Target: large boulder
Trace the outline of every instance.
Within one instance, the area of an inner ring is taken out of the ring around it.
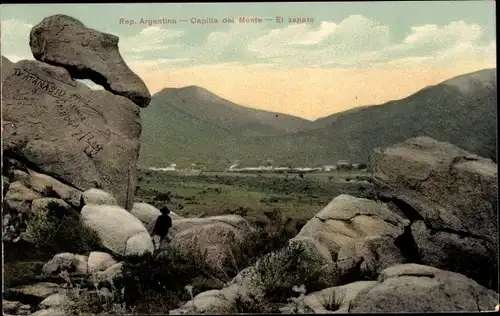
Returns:
[[[427,266],[412,264],[395,265],[382,271],[376,284],[362,289],[351,302],[348,313],[395,313],[418,312],[422,313],[429,312],[470,312],[493,311],[499,300],[498,294],[480,285],[473,280],[468,278],[463,275]]]
[[[384,149],[375,149],[371,156],[374,183],[378,186],[384,198],[394,201],[412,222],[411,229],[421,263],[432,266],[464,274],[484,285],[495,289],[498,285],[498,262],[497,165],[489,159],[479,157],[448,143],[439,142],[428,137],[417,137]]]
[[[118,206],[110,205],[105,205],[89,204],[84,206],[81,212],[81,218],[83,225],[95,231],[99,237],[103,247],[109,250],[113,253],[123,256],[132,255],[139,255],[148,252],[153,253],[153,244],[150,236],[141,221],[124,209]]]
[[[37,167],[39,171],[52,177],[81,191],[96,187],[107,191],[115,196],[119,204],[128,209],[132,207],[135,185],[135,173],[139,150],[139,137],[141,129],[139,109],[135,104],[126,98],[104,91],[93,91],[83,84],[73,80],[67,70],[40,62],[24,60],[13,65],[11,70],[3,79],[3,102],[2,106],[3,116],[3,145],[4,155],[18,157],[29,164]]]
[[[161,214],[160,210],[153,206],[149,204],[145,203],[141,203],[135,202],[131,210],[131,214],[138,218],[147,228],[151,222],[156,221],[156,220]]]
[[[209,224],[222,223],[232,226],[237,229],[245,231],[250,231],[253,229],[248,222],[242,217],[238,215],[222,215],[218,216],[214,216],[201,218],[179,218],[176,216],[172,216],[172,234],[174,235],[186,229],[202,226]]]
[[[396,245],[396,239],[404,234],[405,226],[409,225],[409,221],[390,211],[384,203],[377,202],[362,198],[358,198],[347,195],[340,195],[335,198],[310,220],[306,224],[292,241],[313,243],[327,262],[335,262],[339,269],[339,282],[343,283],[355,280],[345,280],[355,273],[356,278],[361,279],[365,277],[373,278],[382,270],[394,264],[403,263],[405,259],[400,250]]]
[[[71,74],[73,78],[82,79],[90,79],[115,94],[127,97],[141,107],[146,107],[151,100],[151,96],[144,82],[133,72],[129,68],[121,56],[118,49],[119,37],[86,27],[83,23],[76,19],[67,15],[57,14],[44,19],[31,30],[30,37],[30,44],[33,55],[37,60],[65,67]]]
[[[229,258],[230,259],[235,246],[236,247],[249,237],[250,230],[243,231],[225,223],[219,222],[200,226],[196,226],[182,231],[175,235],[171,242],[171,246],[179,251],[188,255],[196,254],[196,253],[207,256],[199,259],[204,259],[206,264],[216,271],[222,268]]]

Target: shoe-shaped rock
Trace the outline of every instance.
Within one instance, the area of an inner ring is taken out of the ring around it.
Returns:
[[[127,65],[120,54],[118,47],[119,38],[114,35],[98,31],[87,27],[77,19],[63,14],[57,14],[46,18],[32,28],[30,35],[30,45],[34,58],[41,61],[66,68],[74,79],[89,79],[102,86],[109,91],[128,98],[141,107],[147,107],[151,99],[151,95],[143,81]]]

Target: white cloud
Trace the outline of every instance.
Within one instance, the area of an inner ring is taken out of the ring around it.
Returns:
[[[164,50],[176,45],[169,44],[169,42],[182,36],[185,32],[178,30],[173,30],[162,28],[158,26],[152,26],[143,29],[136,35],[129,37],[125,37],[119,41],[119,48],[122,53],[143,53],[153,51]]]
[[[127,58],[125,58],[126,63],[132,70],[139,69],[143,71],[154,71],[159,70],[163,68],[175,66],[181,64],[185,64],[191,61],[191,58],[182,58],[160,59],[138,60],[127,61]]]
[[[230,24],[227,29],[209,33],[199,45],[191,45],[182,39],[187,33],[183,31],[153,26],[145,28],[132,36],[121,36],[119,43],[120,52],[131,68],[136,69],[156,71],[168,68],[190,67],[204,65],[233,65],[247,66],[254,65],[254,69],[269,67],[363,67],[371,65],[378,66],[441,64],[460,62],[459,60],[494,61],[496,56],[496,41],[484,42],[484,31],[480,25],[463,21],[455,21],[445,25],[429,24],[412,26],[405,37],[398,41],[391,40],[391,30],[389,26],[361,15],[351,15],[340,21],[321,21],[319,25],[309,24],[296,24],[270,29],[270,24]],[[29,35],[32,25],[13,19],[2,21],[2,54],[14,62],[23,59],[33,59],[29,46]]]
[[[326,21],[322,21],[318,30],[308,32],[305,37],[301,39],[294,42],[294,44],[305,45],[310,45],[317,44],[327,37],[331,34],[334,33],[337,28],[337,24],[330,22]]]
[[[329,21],[323,21],[317,29],[309,24],[290,25],[282,29],[276,29],[250,43],[248,47],[262,58],[273,58],[273,61],[284,60],[283,57],[288,57],[292,64],[300,66],[323,65],[350,65],[356,62],[357,56],[368,53],[375,49],[379,49],[389,44],[389,28],[374,21],[360,15],[352,15],[337,23]]]
[[[482,28],[477,24],[468,24],[463,21],[454,21],[442,27],[434,24],[429,24],[421,26],[416,26],[412,27],[412,33],[405,38],[403,42],[407,44],[437,43],[446,44],[444,43],[468,42],[480,39],[483,34]]]
[[[14,62],[23,59],[33,59],[31,51],[29,44],[30,32],[33,26],[22,21],[14,19],[9,19],[1,22],[1,53],[12,61]]]

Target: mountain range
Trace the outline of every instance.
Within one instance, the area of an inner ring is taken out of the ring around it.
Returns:
[[[452,78],[436,85],[426,87],[405,98],[378,105],[362,106],[312,121],[280,113],[259,110],[239,105],[220,97],[201,87],[166,88],[153,95],[150,105],[140,111],[143,124],[139,162],[142,166],[164,166],[174,162],[180,165],[200,164],[216,168],[224,168],[237,161],[244,165],[260,165],[271,159],[275,165],[290,166],[310,166],[333,164],[339,160],[347,160],[360,163],[368,161],[369,153],[373,148],[403,141],[411,137],[426,135],[438,140],[452,143],[467,150],[492,159],[496,161],[497,100],[496,95],[496,68],[486,69]]]

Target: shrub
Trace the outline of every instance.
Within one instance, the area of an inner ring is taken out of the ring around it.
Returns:
[[[241,270],[254,264],[260,258],[266,254],[281,249],[287,245],[289,240],[297,234],[305,223],[305,221],[295,220],[289,218],[285,219],[279,209],[275,209],[274,212],[267,212],[263,213],[268,217],[268,222],[256,222],[255,231],[248,237],[239,242],[232,244],[232,251],[234,262],[226,264],[237,269],[236,273],[228,274],[235,275]]]
[[[294,290],[294,286],[302,283],[305,287],[314,289],[318,286],[320,273],[322,267],[316,257],[310,254],[306,247],[299,243],[288,244],[288,245],[277,251],[271,252],[259,259],[255,265],[255,272],[251,277],[251,281],[254,287],[261,287],[264,291],[264,299],[270,302],[286,302],[288,298],[297,296],[297,292]]]
[[[162,313],[169,309],[177,308],[181,302],[188,301],[190,297],[184,288],[188,284],[192,286],[194,295],[207,290],[222,288],[224,283],[217,275],[205,262],[206,254],[197,249],[188,252],[169,247],[158,254],[148,254],[141,256],[133,256],[125,258],[123,270],[123,276],[115,282],[124,288],[124,299],[126,304],[141,313]]]
[[[257,298],[251,294],[245,297],[238,293],[235,298],[234,302],[232,306],[233,310],[226,314],[271,314],[280,313],[279,307],[277,304],[266,299]]]
[[[110,289],[107,287],[101,287],[96,283],[86,287],[82,287],[82,284],[76,282],[72,279],[67,271],[62,271],[59,275],[62,279],[66,281],[65,285],[67,289],[66,295],[70,303],[63,305],[63,309],[66,315],[86,315],[90,316],[103,315],[123,315],[128,311],[123,298],[123,288],[117,288],[113,282],[109,283]]]
[[[4,286],[7,288],[14,287],[18,285],[33,283],[37,276],[41,274],[42,268],[46,261],[14,261],[12,262],[4,262],[3,268],[4,272]]]
[[[54,202],[48,204],[48,211],[46,214],[42,213],[33,214],[26,220],[26,230],[23,235],[23,238],[34,246],[39,252],[49,257],[57,253],[63,252],[82,253],[86,253],[100,248],[99,238],[95,232],[83,226],[78,212],[64,207]]]
[[[171,201],[171,192],[169,191],[165,193],[159,193],[155,196],[155,200],[162,201]]]

